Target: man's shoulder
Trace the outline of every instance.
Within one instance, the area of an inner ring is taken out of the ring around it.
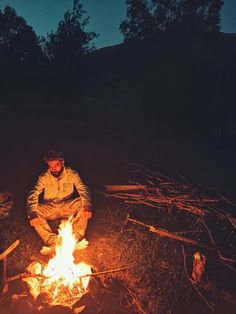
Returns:
[[[65,167],[66,173],[72,175],[78,174],[78,171],[75,170],[70,167]]]
[[[39,179],[43,179],[48,177],[50,174],[48,170],[49,169],[45,170],[44,171],[40,173],[39,178]]]

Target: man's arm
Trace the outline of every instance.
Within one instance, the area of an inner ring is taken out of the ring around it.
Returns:
[[[75,172],[74,177],[74,182],[75,187],[79,194],[81,198],[82,205],[84,209],[85,215],[86,215],[88,219],[92,217],[91,206],[91,198],[89,190],[83,182],[80,177],[78,173]]]
[[[30,220],[31,225],[34,226],[38,221],[37,209],[38,205],[38,198],[39,196],[43,191],[45,187],[45,184],[43,179],[42,176],[40,176],[36,184],[29,193],[27,199],[28,217]]]

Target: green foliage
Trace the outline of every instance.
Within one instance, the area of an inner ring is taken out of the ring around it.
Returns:
[[[14,61],[27,62],[34,62],[42,57],[42,51],[40,46],[39,39],[36,35],[32,27],[27,24],[23,17],[17,15],[16,11],[10,6],[6,6],[3,11],[0,8],[0,52],[2,60],[8,58],[16,60]]]
[[[121,22],[120,26],[120,30],[124,36],[124,41],[137,40],[147,38],[156,33],[169,30],[182,30],[191,32],[214,33],[220,31],[220,12],[223,2],[222,0],[150,0],[149,2],[146,0],[126,0],[127,12],[127,19]]]
[[[74,0],[73,5],[72,11],[68,10],[65,14],[63,20],[59,22],[56,32],[51,32],[48,36],[45,45],[45,51],[50,61],[56,64],[62,64],[66,66],[66,67],[71,66],[78,62],[79,58],[92,50],[94,46],[90,44],[91,41],[98,36],[98,35],[93,32],[87,32],[84,30],[85,26],[89,23],[89,17],[83,19],[83,15],[87,12],[83,8],[83,4],[80,4],[80,0]]]

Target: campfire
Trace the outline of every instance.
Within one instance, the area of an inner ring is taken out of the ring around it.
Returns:
[[[71,306],[85,294],[90,279],[91,267],[83,262],[76,264],[73,254],[74,250],[75,250],[76,240],[73,234],[72,223],[70,219],[61,223],[59,227],[59,232],[56,245],[55,256],[49,260],[48,264],[42,264],[39,262],[34,262],[28,266],[27,270],[32,276],[23,279],[30,286],[30,292],[35,300],[39,295],[42,299],[42,302],[53,305],[57,304]]]
[[[133,299],[132,292],[112,277],[108,277],[107,281],[100,277],[127,270],[123,268],[99,271],[95,267],[93,273],[90,266],[83,262],[77,263],[73,254],[79,247],[77,242],[73,233],[72,223],[71,219],[61,222],[58,231],[57,242],[54,252],[54,256],[46,262],[38,258],[32,257],[34,261],[30,263],[24,272],[8,277],[7,274],[7,257],[21,242],[17,240],[3,252],[0,255],[0,259],[3,267],[2,275],[3,283],[0,296],[0,308],[4,310],[8,314],[15,314],[28,313],[33,314],[40,313],[44,314],[61,313],[81,313],[85,310],[86,313],[97,313],[109,308],[110,313],[120,313],[120,305],[127,301],[121,301],[121,298],[125,300]],[[116,287],[114,292],[113,287]],[[25,283],[23,286],[22,281]]]

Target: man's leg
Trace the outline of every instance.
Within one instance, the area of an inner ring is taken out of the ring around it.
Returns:
[[[57,218],[56,216],[57,212],[57,207],[55,204],[49,203],[46,203],[42,204],[38,204],[37,213],[39,218],[40,224],[34,227],[36,231],[42,239],[44,243],[50,246],[52,246],[56,244],[56,240],[57,236],[51,229],[47,221],[48,220],[53,220]]]
[[[79,197],[72,200],[68,200],[64,202],[61,206],[61,208],[60,212],[62,216],[67,217],[73,215],[73,231],[77,240],[79,241],[84,238],[85,233],[87,228],[88,219],[85,217],[84,213],[84,209],[82,205],[81,204],[80,198]]]
[[[74,219],[73,226],[74,232],[76,235],[78,240],[82,240],[80,239],[84,238],[85,234],[87,228],[88,220],[84,215],[84,210],[82,210],[77,213]]]

